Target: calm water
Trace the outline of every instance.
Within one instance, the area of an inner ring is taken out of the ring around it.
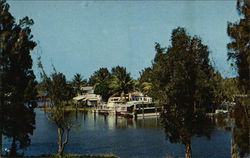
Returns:
[[[66,146],[65,153],[92,154],[113,154],[121,157],[122,158],[162,158],[167,156],[180,157],[184,157],[184,146],[180,144],[172,144],[165,139],[164,130],[159,125],[159,120],[155,119],[149,119],[133,121],[122,118],[115,119],[113,116],[109,116],[95,115],[92,113],[77,112],[79,113],[72,112],[70,117],[77,122],[75,127],[71,131],[69,144]],[[32,137],[31,145],[25,150],[25,155],[38,155],[56,153],[57,151],[57,130],[55,125],[48,121],[46,114],[38,109],[36,109],[36,129]],[[192,149],[194,157],[211,158],[209,157],[220,158],[227,158],[232,156],[230,155],[231,149],[231,132],[220,129],[213,130],[210,140],[205,137],[196,137],[192,139]],[[9,143],[6,139],[4,143],[4,148],[8,147]]]

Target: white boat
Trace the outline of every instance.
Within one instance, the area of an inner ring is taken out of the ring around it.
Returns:
[[[119,111],[121,111],[125,109],[126,109],[126,102],[120,97],[110,97],[106,106],[106,111],[107,109],[110,113],[114,113],[114,114]]]
[[[152,102],[152,98],[144,95],[140,93],[131,93],[126,97],[125,98],[119,97],[110,97],[106,106],[105,109],[107,111],[111,114],[117,114],[119,115],[137,118],[157,117],[160,115],[160,108],[156,108],[154,104]]]
[[[155,104],[151,103],[144,102],[138,101],[131,101],[126,104],[127,108],[126,112],[128,113],[126,114],[130,114],[134,116],[134,118],[145,118],[158,117],[160,116],[160,112],[161,108],[155,107]]]

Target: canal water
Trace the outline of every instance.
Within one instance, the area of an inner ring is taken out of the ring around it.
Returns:
[[[167,156],[178,157],[184,157],[185,150],[183,144],[172,144],[165,139],[164,131],[161,127],[158,119],[132,120],[134,119],[116,118],[112,116],[95,115],[90,112],[72,112],[70,115],[70,119],[74,121],[74,126],[70,133],[70,140],[65,149],[66,153],[86,154],[90,155],[103,154],[113,154],[121,157],[122,158],[166,158]],[[57,128],[52,122],[48,121],[47,115],[39,109],[36,109],[36,128],[33,135],[31,137],[31,145],[24,151],[25,155],[33,156],[37,155],[57,153]],[[192,148],[193,156],[199,158],[226,158],[231,157],[231,132],[218,128],[213,130],[211,137],[209,139],[205,137],[192,137]],[[6,138],[3,145],[4,149],[9,147],[10,143]]]

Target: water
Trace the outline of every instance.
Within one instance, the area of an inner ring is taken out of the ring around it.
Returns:
[[[115,119],[113,116],[109,116],[95,115],[91,112],[87,113],[79,112],[77,116],[75,112],[72,112],[70,117],[77,122],[75,126],[71,131],[70,136],[70,140],[65,149],[65,153],[88,154],[94,155],[97,154],[113,154],[121,157],[122,158],[162,158],[167,156],[180,157],[184,157],[184,146],[181,144],[172,144],[168,141],[165,138],[164,130],[159,125],[159,120],[155,119],[149,119],[133,121],[122,118]],[[52,122],[48,121],[46,114],[38,109],[36,109],[36,129],[31,137],[31,145],[26,149],[25,154],[32,156],[46,154],[57,153],[57,128]],[[231,132],[220,129],[215,129],[212,134],[210,140],[205,137],[194,137],[192,140],[192,151],[194,157],[208,158],[212,157],[217,158],[224,158],[231,157]],[[9,142],[5,139],[3,146],[4,148],[9,147]]]

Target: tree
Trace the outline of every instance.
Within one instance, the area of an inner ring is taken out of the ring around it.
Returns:
[[[58,73],[54,67],[54,72],[52,73],[50,77],[46,74],[40,61],[39,62],[39,67],[40,67],[42,71],[41,75],[47,92],[49,95],[50,100],[51,104],[51,111],[47,114],[49,115],[49,119],[56,124],[58,133],[58,153],[60,157],[63,157],[63,154],[65,147],[69,140],[69,136],[70,130],[73,125],[73,123],[66,118],[65,107],[65,103],[67,100],[68,93],[68,89],[65,75],[61,73]]]
[[[201,39],[197,37],[190,37],[183,28],[178,28],[173,30],[171,39],[172,45],[167,48],[163,48],[158,44],[154,45],[157,52],[154,60],[153,67],[153,88],[160,103],[164,105],[163,108],[164,109],[161,115],[163,125],[165,129],[166,137],[171,142],[184,144],[186,149],[185,156],[187,158],[192,157],[191,146],[191,137],[194,136],[203,136],[201,135],[209,136],[210,132],[209,128],[211,124],[209,120],[206,116],[205,112],[209,110],[213,99],[212,87],[210,85],[211,74],[214,72],[209,62],[209,52],[207,46],[203,45]]]
[[[78,94],[79,95],[81,91],[81,87],[84,86],[88,85],[87,84],[87,81],[83,79],[83,77],[78,73],[74,75],[74,78],[72,82],[73,88],[75,92],[75,94]]]
[[[1,99],[0,110],[1,115],[0,124],[0,137],[2,137],[2,133],[12,140],[10,156],[17,156],[17,150],[24,148],[30,144],[30,136],[35,128],[35,116],[34,109],[36,105],[34,101],[37,93],[35,87],[37,83],[35,80],[35,76],[32,69],[32,59],[30,55],[31,51],[35,48],[36,44],[32,39],[33,38],[30,27],[35,22],[27,17],[20,20],[18,24],[16,23],[14,18],[9,11],[9,6],[5,0],[1,0],[0,3],[0,72],[1,92],[0,101]],[[2,140],[0,140],[0,144],[2,144]],[[1,150],[3,145],[0,145]]]
[[[249,133],[250,129],[249,125],[250,125],[249,119],[247,113],[250,111],[246,112],[246,106],[250,104],[250,98],[238,98],[236,99],[237,105],[235,108],[233,114],[233,116],[235,120],[235,126],[232,135],[233,139],[233,143],[236,144],[238,150],[236,150],[237,155],[235,156],[236,158],[238,154],[238,152],[240,157],[247,157],[248,154],[250,154],[250,140]]]
[[[110,88],[113,95],[117,95],[123,97],[125,97],[125,94],[127,94],[133,90],[134,81],[133,80],[130,76],[130,73],[127,73],[126,69],[125,67],[117,66],[113,68],[112,69],[112,76],[109,84],[109,88]]]
[[[111,89],[109,88],[109,84],[111,77],[111,75],[107,68],[100,68],[99,70],[94,72],[94,74],[90,77],[89,82],[89,83],[95,87],[95,94],[97,94],[101,95],[103,100],[106,101],[107,101],[110,96],[112,95],[111,93]]]
[[[140,72],[140,77],[138,81],[139,81],[139,90],[142,92],[147,95],[152,96],[152,70],[149,66],[148,68],[146,68]]]
[[[100,68],[99,70],[95,71],[93,75],[91,76],[89,80],[89,84],[95,86],[96,84],[100,84],[102,82],[110,80],[111,75],[108,69],[106,68]]]
[[[250,1],[246,0],[237,0],[237,10],[241,18],[239,22],[232,23],[228,23],[228,34],[231,38],[231,42],[227,44],[228,52],[228,60],[232,60],[236,64],[238,72],[239,78],[238,86],[239,86],[241,93],[250,95]],[[250,138],[249,140],[250,132],[250,105],[249,98],[244,98],[238,101],[236,108],[235,106],[235,111],[241,114],[240,117],[235,114],[236,134],[236,141],[239,142],[245,141],[245,143],[237,143],[241,150],[240,153],[242,155],[249,152]]]
[[[231,38],[231,42],[227,44],[228,52],[228,60],[232,60],[236,64],[238,72],[239,78],[239,88],[240,86],[242,92],[245,93],[249,93],[250,87],[250,35],[250,6],[249,1],[245,0],[237,0],[237,8],[238,12],[241,17],[240,21],[235,23],[228,23],[228,31],[227,29],[228,34]]]

